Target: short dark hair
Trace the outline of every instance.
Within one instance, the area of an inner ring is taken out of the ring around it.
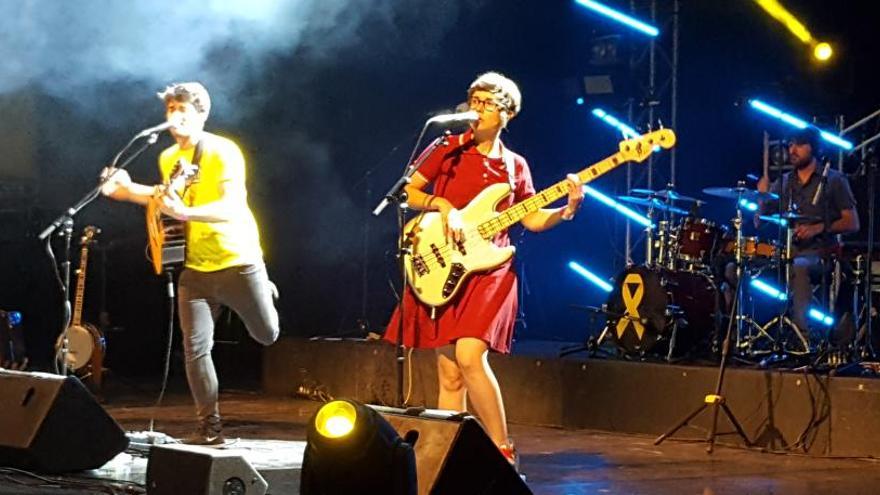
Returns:
[[[790,137],[790,142],[798,144],[809,144],[811,147],[813,156],[819,156],[822,152],[822,145],[823,139],[821,135],[821,131],[817,128],[813,126],[808,126],[795,132]]]
[[[184,83],[173,83],[165,88],[162,92],[157,93],[157,96],[165,102],[174,101],[187,103],[191,103],[199,113],[203,114],[207,117],[210,111],[211,105],[210,97],[207,90],[201,83],[195,82],[186,82]]]

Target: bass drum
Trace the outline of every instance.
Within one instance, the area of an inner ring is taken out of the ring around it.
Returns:
[[[649,355],[682,356],[696,351],[701,346],[708,351],[717,332],[717,319],[719,315],[719,292],[710,278],[702,273],[633,266],[624,271],[618,277],[607,304],[608,316],[607,327],[620,349],[627,355],[640,356]]]

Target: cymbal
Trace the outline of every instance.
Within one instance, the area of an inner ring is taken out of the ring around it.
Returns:
[[[777,194],[768,192],[763,192],[743,187],[711,187],[702,189],[703,194],[730,199],[745,199],[751,201],[761,201],[776,200],[780,197]]]
[[[783,212],[783,213],[767,215],[760,215],[759,219],[779,224],[781,223],[800,222],[818,222],[822,220],[819,216],[806,215],[794,212]]]
[[[622,202],[628,203],[651,208],[658,211],[671,212],[676,214],[687,215],[689,212],[685,210],[669,205],[657,198],[642,198],[631,196],[618,196],[617,199]]]
[[[655,191],[650,189],[631,189],[630,194],[644,195],[650,197],[658,198],[666,200],[695,202],[701,204],[705,201],[680,194],[673,190],[667,189]]]

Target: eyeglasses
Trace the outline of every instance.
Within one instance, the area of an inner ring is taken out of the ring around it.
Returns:
[[[501,106],[496,100],[492,99],[488,99],[486,100],[475,97],[471,97],[468,103],[471,109],[479,109],[481,106],[484,111],[490,112],[496,112]]]

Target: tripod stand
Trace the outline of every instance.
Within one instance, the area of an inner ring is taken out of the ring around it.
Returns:
[[[731,339],[736,320],[736,313],[738,309],[742,282],[742,275],[737,281],[736,293],[737,297],[734,298],[725,336],[722,346],[722,351],[716,386],[713,393],[706,395],[702,404],[670,429],[654,440],[654,445],[658,445],[690,422],[708,407],[712,406],[712,419],[711,428],[706,438],[707,446],[706,452],[712,454],[717,433],[719,407],[723,410],[728,419],[747,446],[751,446],[752,444],[741,425],[728,406],[722,392]]]

